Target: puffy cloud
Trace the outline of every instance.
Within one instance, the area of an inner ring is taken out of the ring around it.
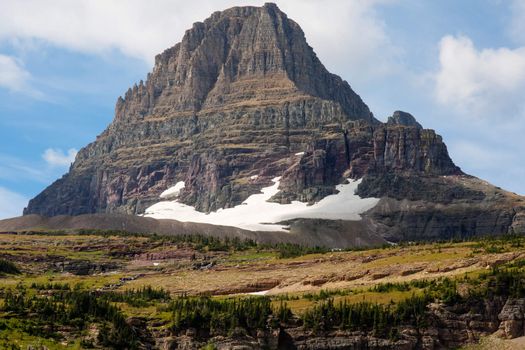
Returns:
[[[191,27],[191,23],[205,19],[214,11],[241,5],[262,5],[266,0],[201,0],[197,1],[175,0],[158,0],[154,2],[143,0],[47,0],[6,0],[0,2],[0,40],[22,41],[43,40],[57,46],[83,52],[103,54],[115,49],[129,56],[136,57],[152,62],[154,56],[180,40],[185,30]],[[310,42],[330,68],[339,71],[349,67],[351,75],[363,75],[385,71],[389,65],[388,61],[395,51],[389,41],[382,22],[375,13],[374,7],[394,0],[321,0],[281,0],[278,5],[303,27]]]
[[[22,215],[23,209],[28,202],[28,199],[23,196],[19,194],[2,187],[0,187],[0,219],[3,219]]]
[[[0,86],[8,89],[14,91],[21,91],[27,88],[27,83],[30,77],[30,73],[25,70],[20,61],[10,56],[0,54]]]
[[[42,156],[45,161],[52,167],[66,167],[70,165],[75,159],[77,153],[77,149],[70,149],[66,152],[64,152],[60,149],[47,148]]]
[[[280,1],[279,6],[293,19],[299,23],[305,32],[307,40],[317,53],[324,64],[333,72],[339,74],[343,73],[351,82],[364,81],[383,76],[397,69],[397,59],[401,53],[400,49],[394,46],[387,34],[386,25],[376,12],[376,7],[394,2],[385,0],[356,0],[350,1],[328,0],[320,1],[316,0]]]
[[[13,92],[20,93],[39,100],[45,100],[46,96],[40,91],[34,87],[31,83],[32,76],[25,68],[20,60],[12,56],[0,54],[0,88],[6,88]]]
[[[522,179],[525,171],[521,161],[525,147],[521,139],[525,129],[525,102],[523,95],[525,84],[525,47],[511,48],[507,47],[485,48],[477,47],[469,37],[461,35],[449,35],[442,38],[439,44],[439,63],[438,70],[428,74],[430,84],[436,104],[429,111],[433,113],[438,130],[444,133],[452,158],[466,172],[480,177],[500,186],[523,194],[524,188]]]
[[[508,118],[521,115],[524,109],[523,92],[525,85],[525,47],[514,49],[505,48],[491,49],[477,49],[469,38],[464,36],[447,36],[441,39],[439,47],[439,55],[440,69],[435,78],[436,84],[436,96],[439,102],[454,107],[475,117],[489,116],[492,118],[498,115]]]

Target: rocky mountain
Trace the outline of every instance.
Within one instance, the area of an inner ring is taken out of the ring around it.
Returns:
[[[301,202],[320,208],[315,214],[306,215],[307,205],[296,213],[298,221],[288,215],[284,221],[293,228],[314,231],[328,219],[350,220],[344,211],[358,215],[359,226],[342,224],[350,230],[378,234],[390,240],[434,238],[521,232],[525,230],[525,200],[464,173],[451,160],[441,137],[432,130],[425,129],[408,113],[397,111],[384,124],[375,119],[367,106],[345,81],[327,71],[308,44],[300,27],[273,4],[266,4],[262,7],[236,7],[216,13],[202,23],[196,23],[185,34],[181,42],[156,57],[152,73],[117,101],[114,121],[97,139],[79,152],[68,173],[30,201],[24,213],[48,216],[99,213],[141,214],[161,200],[160,195],[177,184],[176,204],[197,213],[189,217],[166,207],[160,208],[173,219],[190,222],[199,212],[207,213],[252,203],[253,196],[274,186],[277,190],[264,200],[279,205],[284,212]],[[373,206],[356,205],[358,198],[334,203],[347,182],[358,187],[356,193],[363,198],[377,198]],[[148,215],[154,217],[166,217],[152,209]]]

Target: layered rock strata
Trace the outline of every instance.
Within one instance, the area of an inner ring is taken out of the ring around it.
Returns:
[[[523,232],[525,225],[523,199],[464,174],[452,161],[440,136],[433,131],[425,129],[408,113],[397,111],[384,124],[375,119],[367,106],[345,81],[327,71],[308,44],[300,27],[273,4],[267,4],[262,7],[237,7],[215,13],[202,23],[196,23],[185,34],[181,42],[156,57],[152,73],[117,101],[114,120],[98,138],[79,152],[68,173],[31,200],[24,213],[48,216],[94,213],[143,214],[146,208],[159,201],[159,194],[180,181],[186,183],[177,200],[204,212],[233,207],[270,184],[274,177],[281,176],[280,192],[270,200],[285,204],[295,200],[312,203],[336,192],[336,185],[349,179],[363,179],[358,191],[359,196],[382,198],[379,204],[363,216],[369,232],[376,232],[392,240],[454,237],[459,236]]]

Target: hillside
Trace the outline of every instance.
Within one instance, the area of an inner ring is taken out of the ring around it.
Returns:
[[[165,349],[200,349],[206,346],[215,349],[249,348],[254,349],[331,349],[335,347],[379,349],[447,349],[480,342],[519,349],[519,338],[524,336],[525,258],[523,237],[396,246],[353,251],[334,251],[289,244],[262,244],[239,239],[222,239],[191,235],[181,236],[135,235],[114,231],[79,230],[75,231],[0,234],[0,348],[45,346],[50,349],[108,348]]]

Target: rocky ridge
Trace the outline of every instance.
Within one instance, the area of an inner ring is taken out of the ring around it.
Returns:
[[[195,23],[179,43],[156,57],[152,73],[117,101],[114,121],[94,142],[81,150],[68,173],[30,201],[24,213],[49,216],[94,213],[140,214],[159,199],[159,194],[179,181],[186,183],[177,200],[204,212],[233,207],[271,183],[272,177],[281,176],[280,191],[272,200],[283,204],[295,200],[313,203],[336,191],[335,186],[348,178],[363,179],[357,193],[362,196],[382,198],[379,204],[363,217],[369,231],[376,232],[392,240],[453,237],[458,236],[520,232],[524,230],[524,200],[465,174],[451,161],[442,138],[432,130],[425,129],[408,113],[397,111],[384,124],[377,121],[366,105],[345,81],[327,71],[308,44],[300,27],[273,4],[266,4],[262,7],[237,7],[215,13],[202,23]]]

